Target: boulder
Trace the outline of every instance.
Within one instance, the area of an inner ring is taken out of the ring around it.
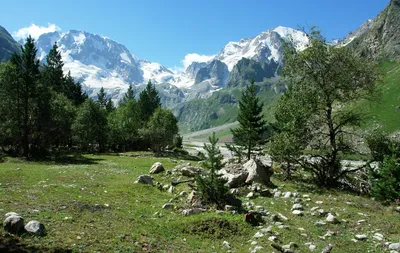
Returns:
[[[6,218],[10,216],[21,216],[17,213],[13,212],[9,212],[5,214],[5,216]]]
[[[25,225],[25,231],[31,234],[41,236],[45,235],[45,226],[41,223],[37,221],[33,220],[34,221],[29,221],[27,225]]]
[[[141,175],[136,179],[135,183],[139,183],[153,185],[153,178],[149,175]]]
[[[388,247],[391,251],[392,250],[400,251],[400,243],[392,243],[391,244],[390,243]]]
[[[163,209],[173,209],[174,208],[174,204],[170,203],[167,203],[163,205],[162,208]]]
[[[191,177],[195,177],[195,176],[203,173],[203,169],[199,167],[187,166],[185,166],[180,169],[182,175],[184,176]]]
[[[200,208],[193,208],[189,209],[185,209],[182,211],[182,215],[188,216],[190,215],[199,214],[206,211],[206,209]]]
[[[3,225],[5,231],[12,234],[18,234],[24,231],[24,224],[25,226],[24,219],[20,216],[14,215],[10,215],[4,220]]]
[[[329,213],[326,219],[327,222],[335,224],[341,223],[339,221],[333,214]]]
[[[271,184],[270,177],[272,176],[273,172],[271,168],[265,165],[258,160],[256,159],[250,159],[250,160],[246,162],[243,166],[245,170],[249,173],[247,178],[245,182],[246,184],[250,184],[255,181],[256,181],[269,185]]]
[[[165,171],[165,169],[161,163],[159,162],[155,162],[157,163],[154,163],[150,169],[149,173],[151,174],[155,174]]]
[[[226,181],[227,179],[227,186],[231,188],[236,188],[244,184],[249,174],[243,167],[241,164],[226,164],[224,168],[219,171],[219,172]]]

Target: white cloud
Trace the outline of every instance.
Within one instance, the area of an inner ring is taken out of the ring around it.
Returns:
[[[172,71],[174,74],[179,74],[183,73],[185,69],[181,66],[176,66],[168,68],[168,70]]]
[[[17,41],[22,39],[25,40],[30,34],[35,40],[39,38],[39,36],[45,33],[47,33],[57,31],[61,31],[61,28],[54,24],[49,23],[47,27],[43,26],[38,26],[34,24],[32,24],[28,27],[22,28],[12,34],[12,35]]]
[[[194,53],[191,54],[187,54],[182,61],[185,71],[187,67],[193,62],[206,62],[211,60],[217,55],[201,55]]]

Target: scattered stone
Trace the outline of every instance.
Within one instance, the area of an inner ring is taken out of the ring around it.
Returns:
[[[140,183],[144,184],[153,185],[153,178],[149,175],[141,175],[136,179],[135,183]]]
[[[306,194],[302,195],[303,198],[310,198],[310,196]]]
[[[163,209],[173,209],[174,208],[174,204],[170,203],[167,203],[163,205],[162,208]]]
[[[182,197],[185,197],[189,194],[185,191],[182,191],[182,193],[181,191],[179,195]]]
[[[313,212],[317,210],[318,209],[320,208],[318,207],[314,207],[309,210],[312,212]]]
[[[157,162],[153,164],[149,171],[150,174],[157,174],[162,172],[166,170],[164,169],[163,165],[159,162]]]
[[[293,209],[292,214],[299,216],[303,216],[304,215],[303,211],[299,210],[294,210]]]
[[[336,233],[332,231],[328,230],[327,233],[322,237],[330,237],[336,235]]]
[[[317,246],[312,244],[310,245],[309,246],[309,250],[311,251],[315,251],[317,247],[315,247]]]
[[[29,232],[28,233],[36,235],[41,236],[45,235],[45,226],[41,223],[37,221],[33,220],[31,222],[30,220],[26,226],[25,224],[25,231]]]
[[[304,210],[303,205],[299,204],[294,204],[292,208],[292,210]]]
[[[315,203],[321,205],[319,204],[323,204],[323,201],[316,201]]]
[[[323,253],[330,253],[332,251],[333,247],[330,243],[322,252]]]
[[[255,247],[251,252],[252,253],[256,253],[258,251],[263,249],[263,247],[258,245],[256,246]]]
[[[400,243],[392,243],[391,244],[390,243],[388,247],[391,251],[392,250],[400,251]]]
[[[278,216],[279,215],[274,214],[273,213],[270,217],[271,220],[275,222],[280,220]]]
[[[274,194],[274,198],[279,198],[281,196],[281,192],[280,191],[276,191]]]
[[[228,248],[226,249],[231,249],[231,247],[229,243],[230,242],[224,241],[222,245],[224,245],[222,246]]]
[[[256,194],[253,192],[249,192],[251,193],[248,193],[246,197],[250,199],[252,199],[256,198]]]
[[[331,223],[336,224],[340,223],[338,219],[333,215],[330,213],[329,213],[326,219],[327,222]]]
[[[360,224],[365,223],[367,221],[365,220],[358,220],[357,223]]]
[[[236,209],[234,206],[230,205],[225,205],[225,211],[232,211]]]
[[[216,214],[224,214],[225,212],[226,211],[220,210],[216,210]]]
[[[278,242],[279,241],[277,237],[275,236],[270,236],[268,239],[269,241],[274,242]]]
[[[355,235],[355,238],[358,240],[366,240],[367,239],[367,235],[363,234],[359,234]]]
[[[4,220],[3,225],[5,231],[12,234],[18,234],[24,231],[24,219],[20,216],[14,215],[10,215]]]
[[[320,217],[321,216],[325,216],[326,214],[325,210],[323,209],[318,209],[317,211]]]
[[[357,243],[359,241],[356,239],[352,238],[351,240],[352,242]]]
[[[377,240],[382,241],[384,238],[383,234],[377,233],[376,232],[373,236],[373,238]]]
[[[260,238],[264,236],[264,234],[260,232],[258,232],[252,237],[256,238]]]
[[[360,212],[358,213],[357,214],[361,216],[368,217],[368,215]]]
[[[289,219],[287,217],[280,213],[278,213],[279,216],[282,220],[286,221]]]
[[[300,198],[295,198],[294,203],[302,203],[302,199]]]
[[[232,188],[231,190],[230,188],[230,193],[235,195],[239,194],[239,189],[237,188]]]
[[[264,233],[272,233],[272,226],[268,226],[267,228],[262,228],[260,231]]]
[[[257,181],[267,185],[271,184],[270,177],[272,176],[273,172],[271,167],[264,164],[260,161],[256,159],[250,159],[250,160],[246,162],[243,166],[246,172],[247,171],[248,172],[248,176],[245,182],[247,184]]]
[[[10,216],[21,216],[17,213],[13,212],[9,212],[5,214],[5,216],[6,218]]]
[[[396,211],[400,213],[400,206],[399,206],[395,208]]]
[[[170,186],[168,190],[169,193],[173,194],[175,190],[175,187],[174,186]]]
[[[197,214],[199,214],[205,211],[206,211],[206,209],[198,208],[192,208],[190,209],[186,209],[182,211],[182,215],[187,216]]]
[[[326,225],[326,222],[319,220],[321,221],[318,221],[314,224],[317,226],[321,226]]]
[[[288,192],[284,193],[283,199],[284,198],[289,198],[293,195],[292,194],[291,192]]]

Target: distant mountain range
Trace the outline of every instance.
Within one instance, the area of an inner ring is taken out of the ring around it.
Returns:
[[[305,49],[308,43],[307,35],[301,31],[286,27],[279,26],[247,39],[242,39],[237,42],[229,42],[215,57],[205,62],[194,62],[181,73],[176,73],[159,63],[140,59],[133,54],[123,45],[108,38],[83,31],[71,30],[65,33],[57,32],[42,34],[37,40],[38,55],[43,62],[52,46],[57,42],[65,64],[64,71],[70,72],[73,77],[81,82],[89,96],[95,97],[100,88],[104,87],[108,95],[112,97],[114,101],[118,101],[130,85],[134,86],[137,94],[149,80],[153,82],[160,94],[163,105],[173,110],[183,124],[190,125],[192,131],[230,121],[235,117],[227,117],[226,113],[234,113],[234,109],[239,93],[232,90],[243,87],[250,78],[254,77],[256,82],[269,94],[279,94],[284,91],[284,85],[279,82],[278,70],[283,64],[283,41],[291,37],[299,51]],[[367,20],[355,31],[350,33],[344,40],[333,42],[340,46],[345,46],[353,49],[361,55],[377,59],[382,58],[394,60],[399,59],[400,47],[400,0],[392,0],[386,8],[374,19]],[[19,50],[16,42],[4,28],[0,27],[0,60],[7,60],[10,56],[11,52]],[[221,101],[230,107],[219,105]],[[222,116],[226,120],[219,120]],[[201,118],[204,122],[197,122]]]

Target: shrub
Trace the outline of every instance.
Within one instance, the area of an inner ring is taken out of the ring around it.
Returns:
[[[209,136],[210,145],[204,145],[204,149],[208,152],[208,157],[203,166],[209,170],[204,177],[199,175],[195,178],[196,180],[199,197],[203,202],[210,204],[215,204],[219,207],[223,206],[225,202],[225,196],[229,189],[225,185],[226,181],[218,174],[218,170],[220,170],[223,166],[222,161],[223,157],[218,147],[217,146],[218,138],[215,137],[215,132],[210,138]]]
[[[371,170],[372,178],[371,182],[372,186],[371,193],[373,197],[377,200],[382,201],[388,203],[394,201],[400,197],[400,158],[394,155],[390,156],[385,156],[385,157],[380,167],[374,170]]]

